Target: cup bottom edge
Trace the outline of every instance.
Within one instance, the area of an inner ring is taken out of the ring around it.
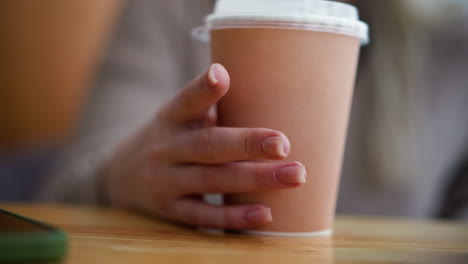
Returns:
[[[285,232],[267,231],[245,230],[241,230],[240,233],[248,235],[266,236],[270,236],[291,237],[323,237],[330,236],[334,233],[332,229],[327,229],[325,230],[310,232]]]

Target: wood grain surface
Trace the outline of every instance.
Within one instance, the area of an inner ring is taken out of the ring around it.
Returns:
[[[330,238],[300,238],[264,237],[235,234],[227,234],[197,230],[168,223],[132,212],[122,210],[74,207],[50,205],[6,204],[2,203],[0,208],[8,210],[58,226],[68,232],[70,240],[70,249],[64,263],[242,263],[336,263],[441,263],[468,264],[468,224],[455,222],[415,221],[400,219],[370,218],[340,216],[336,219],[334,236]]]

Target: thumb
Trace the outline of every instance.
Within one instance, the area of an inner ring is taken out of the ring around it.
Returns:
[[[174,124],[180,124],[201,119],[209,112],[210,108],[218,102],[228,91],[230,83],[229,75],[226,69],[220,64],[212,64],[207,72],[197,77],[186,85],[180,92],[164,106],[160,113],[163,117],[165,119]]]

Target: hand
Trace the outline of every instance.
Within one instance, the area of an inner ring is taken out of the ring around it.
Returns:
[[[298,162],[281,162],[290,153],[290,144],[286,136],[280,132],[263,128],[229,128],[216,126],[216,104],[228,91],[230,82],[228,73],[223,66],[214,63],[206,73],[194,79],[171,100],[166,103],[146,127],[120,147],[111,160],[106,184],[111,202],[115,205],[138,208],[159,216],[189,225],[231,229],[243,229],[257,227],[272,221],[271,210],[260,204],[251,204],[236,206],[218,206],[205,203],[202,198],[206,193],[238,193],[297,187],[305,183],[306,175],[304,166]]]

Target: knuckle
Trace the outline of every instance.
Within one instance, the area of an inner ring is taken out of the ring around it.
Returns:
[[[199,168],[196,166],[188,166],[190,167],[179,168],[175,174],[170,177],[174,183],[171,185],[174,192],[178,193],[179,196],[181,196],[201,193],[203,189],[202,190],[204,180],[201,173],[199,172]]]
[[[213,160],[217,155],[216,147],[216,143],[214,141],[215,136],[214,135],[215,133],[213,129],[205,129],[201,131],[200,132],[198,138],[195,143],[195,147],[198,151],[199,155],[206,160]]]
[[[257,189],[263,189],[267,183],[264,170],[260,167],[257,167],[253,169],[253,187]]]
[[[172,214],[173,215],[171,206],[170,205],[168,201],[160,199],[154,199],[153,203],[153,207],[156,214],[163,217],[167,218],[171,218]]]
[[[220,177],[216,173],[215,174],[211,168],[215,166],[212,166],[207,169],[201,170],[199,173],[199,177],[198,186],[199,184],[198,190],[201,192],[209,193],[218,191],[220,189],[221,181]]]
[[[152,195],[155,200],[165,200],[166,198],[171,196],[171,194],[176,190],[173,188],[169,186],[173,185],[167,179],[166,175],[161,171],[158,170],[153,172],[153,175],[150,176],[154,178],[151,182],[147,182],[148,185],[150,185]]]
[[[158,214],[163,217],[174,221],[183,222],[188,217],[184,215],[185,212],[180,210],[176,205],[175,201],[171,199],[164,199],[162,200],[154,201],[153,205]]]
[[[158,161],[162,160],[168,149],[168,144],[166,143],[156,143],[146,149],[143,153],[143,157],[145,161],[146,164],[153,164]]]
[[[187,224],[195,226],[201,226],[203,222],[203,220],[200,215],[196,210],[191,209],[187,209],[187,210],[183,216],[180,220],[186,223]]]
[[[244,139],[244,150],[247,154],[251,155],[255,155],[261,152],[261,146],[262,134],[260,129],[251,129],[247,134],[245,138]]]
[[[158,212],[159,216],[160,216],[171,221],[173,221],[186,224],[190,224],[188,220],[187,221],[187,216],[184,215],[184,212],[179,212],[181,211],[177,209],[173,200],[169,200],[167,201],[161,202],[158,206]]]

